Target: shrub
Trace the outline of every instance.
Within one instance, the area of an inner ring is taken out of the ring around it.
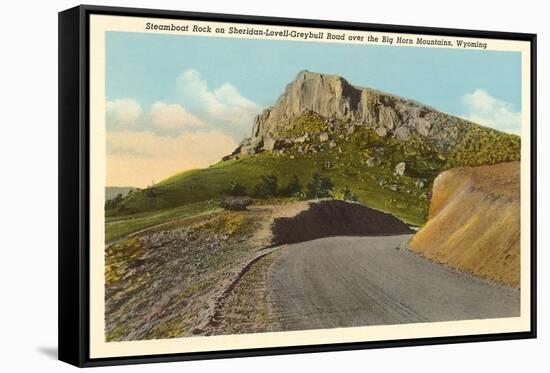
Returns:
[[[105,210],[109,210],[117,208],[119,206],[123,199],[123,197],[121,193],[118,193],[115,198],[110,199],[105,202]]]
[[[248,194],[246,187],[239,183],[235,181],[232,181],[229,187],[224,193],[230,196],[247,196]]]
[[[299,180],[298,175],[294,174],[287,185],[282,189],[281,193],[282,195],[287,196],[299,197],[303,194],[302,191],[302,187]]]
[[[331,196],[331,192],[334,188],[334,184],[330,178],[322,176],[317,172],[312,175],[312,180],[307,186],[307,197],[315,199],[320,198],[326,198]]]
[[[149,187],[144,190],[146,197],[150,198],[154,198],[158,195],[158,191],[156,187],[152,186]]]
[[[258,197],[272,197],[277,194],[278,184],[278,178],[274,175],[261,175],[261,182],[256,185],[254,189],[254,195]]]
[[[353,202],[357,202],[358,200],[357,196],[346,186],[345,188],[341,190],[341,199],[345,201]]]

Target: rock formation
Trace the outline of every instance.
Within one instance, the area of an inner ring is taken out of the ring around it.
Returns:
[[[368,126],[374,129],[380,137],[392,136],[401,141],[406,140],[413,135],[431,138],[443,149],[456,145],[460,132],[457,126],[472,124],[464,120],[444,113],[414,101],[378,91],[374,89],[354,86],[340,76],[301,71],[294,80],[287,85],[285,91],[272,107],[266,109],[255,118],[251,136],[242,143],[228,159],[239,154],[244,155],[273,150],[273,146],[281,131],[291,124],[293,120],[305,113],[312,112],[322,116],[332,126],[344,126],[342,133],[349,135],[353,133],[356,126]],[[294,142],[302,142],[305,140],[293,139]]]

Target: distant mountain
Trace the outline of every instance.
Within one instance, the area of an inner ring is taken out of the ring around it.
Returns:
[[[131,191],[136,190],[136,188],[132,187],[106,187],[105,190],[105,197],[106,201],[110,200],[114,198],[119,194],[121,194],[123,198],[124,197]]]
[[[108,212],[113,215],[169,208],[196,202],[216,199],[235,185],[241,186],[252,195],[265,175],[275,176],[280,189],[297,177],[304,191],[315,173],[329,178],[334,185],[332,195],[338,198],[344,195],[352,195],[359,201],[371,207],[390,212],[410,224],[420,225],[426,222],[433,181],[442,171],[459,166],[475,166],[520,160],[520,138],[443,113],[417,102],[372,89],[353,86],[342,77],[302,71],[286,88],[273,106],[265,110],[254,119],[251,136],[221,161],[207,168],[187,171],[173,176],[149,188],[134,192]]]

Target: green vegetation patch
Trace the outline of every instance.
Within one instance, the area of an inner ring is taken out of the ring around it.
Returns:
[[[105,265],[105,278],[106,286],[113,286],[121,280],[125,274],[129,263],[141,260],[145,254],[145,250],[143,245],[139,238],[132,238],[121,242],[114,244],[107,248],[105,258],[106,258]]]
[[[107,217],[105,227],[105,239],[107,243],[144,229],[173,220],[185,218],[214,211],[218,209],[218,205],[213,201],[206,200],[200,202],[183,205],[179,204],[175,207],[152,211],[147,211],[139,213],[116,216]]]

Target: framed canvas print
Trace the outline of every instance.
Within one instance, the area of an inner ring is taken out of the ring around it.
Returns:
[[[535,229],[536,35],[528,34],[89,6],[81,6],[59,13],[59,358],[76,366],[89,366],[512,339],[536,337]]]

